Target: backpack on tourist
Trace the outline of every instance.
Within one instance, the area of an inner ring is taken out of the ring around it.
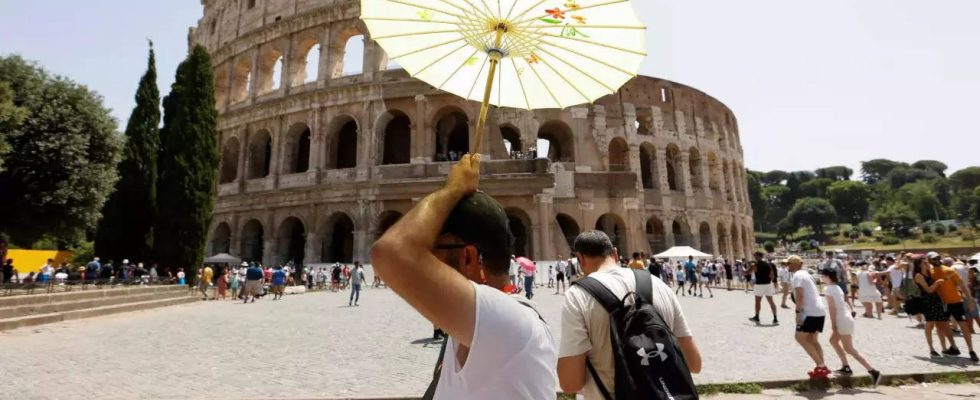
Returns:
[[[674,335],[662,317],[652,305],[652,277],[646,270],[633,270],[636,281],[636,290],[619,299],[596,278],[587,277],[572,283],[587,291],[610,315],[610,335],[615,367],[615,399],[667,399],[686,400],[699,398],[687,363]],[[587,367],[604,398],[608,400],[613,400],[591,363],[587,360]],[[626,304],[625,300],[632,296],[635,300],[630,304]]]

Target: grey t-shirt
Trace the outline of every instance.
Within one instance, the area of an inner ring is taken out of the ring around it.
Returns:
[[[355,268],[355,269],[351,274],[351,284],[355,285],[359,285],[362,283],[363,275],[363,269],[361,268]]]

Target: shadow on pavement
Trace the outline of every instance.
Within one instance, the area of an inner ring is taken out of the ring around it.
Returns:
[[[976,365],[967,358],[959,357],[948,357],[936,358],[920,356],[913,356],[913,358],[923,361],[930,362],[939,365],[951,367],[956,367],[966,369],[970,367]]]

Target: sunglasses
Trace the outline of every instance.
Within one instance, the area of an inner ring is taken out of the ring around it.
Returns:
[[[435,247],[436,250],[454,250],[464,248],[468,245],[465,244],[437,244]]]

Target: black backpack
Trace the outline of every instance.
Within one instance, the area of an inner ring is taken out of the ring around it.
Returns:
[[[615,399],[660,399],[695,400],[699,398],[684,356],[677,344],[676,338],[657,310],[652,305],[652,279],[648,271],[634,270],[637,292],[630,292],[620,300],[598,280],[588,277],[574,282],[596,299],[610,315],[611,341],[615,366]],[[587,361],[588,369],[605,399],[613,400],[591,363]],[[624,301],[633,295],[633,304],[626,305]]]

